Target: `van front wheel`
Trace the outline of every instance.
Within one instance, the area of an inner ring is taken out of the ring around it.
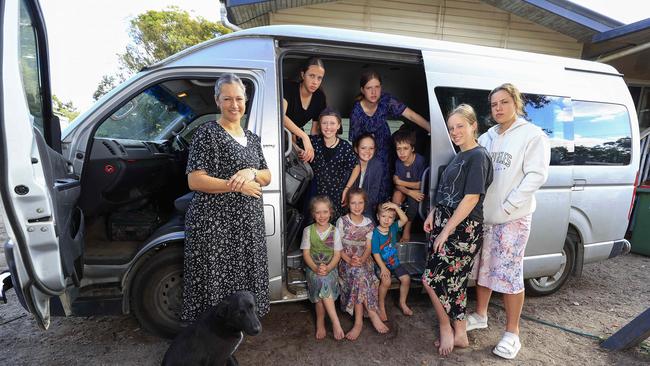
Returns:
[[[562,256],[564,260],[564,263],[558,271],[553,275],[535,278],[532,278],[525,280],[526,294],[532,296],[544,296],[552,294],[559,290],[566,282],[569,278],[573,270],[575,262],[575,245],[570,236],[567,236],[563,247]]]
[[[138,271],[131,288],[131,309],[142,327],[150,333],[167,338],[172,338],[181,330],[180,316],[182,301],[183,267],[183,247],[170,247],[160,251],[148,259]]]

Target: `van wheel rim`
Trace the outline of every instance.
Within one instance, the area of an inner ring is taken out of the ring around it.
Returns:
[[[531,279],[532,284],[539,288],[549,288],[554,286],[562,277],[564,273],[566,267],[566,263],[567,257],[566,252],[563,248],[562,255],[564,260],[559,270],[554,274],[550,276],[540,277]]]
[[[155,305],[159,314],[162,314],[171,321],[180,319],[182,296],[182,272],[178,271],[174,271],[164,276],[157,285],[155,293],[157,294],[156,298]]]

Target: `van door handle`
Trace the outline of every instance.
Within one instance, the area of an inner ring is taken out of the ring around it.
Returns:
[[[586,184],[586,179],[574,179],[573,182],[572,191],[584,191],[584,188]]]

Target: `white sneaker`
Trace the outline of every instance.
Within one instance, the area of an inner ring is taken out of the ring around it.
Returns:
[[[487,320],[487,316],[483,317],[478,314],[474,312],[465,317],[467,318],[467,329],[465,330],[469,331],[477,329],[483,329],[488,327]]]

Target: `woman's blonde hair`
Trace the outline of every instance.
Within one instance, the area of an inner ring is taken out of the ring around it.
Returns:
[[[448,114],[447,119],[454,115],[459,115],[468,122],[470,126],[475,127],[474,132],[474,138],[478,138],[478,124],[476,114],[472,106],[464,103],[459,105]]]
[[[524,104],[522,96],[518,89],[514,85],[510,83],[504,83],[491,91],[488,96],[488,103],[492,104],[491,103],[491,99],[492,95],[499,91],[504,91],[508,93],[513,99],[515,104],[515,111],[518,116],[524,116]]]

